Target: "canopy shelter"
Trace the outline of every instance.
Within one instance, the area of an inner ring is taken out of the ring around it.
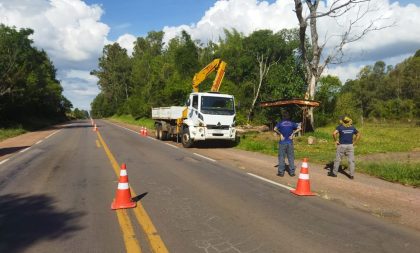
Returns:
[[[262,107],[279,107],[294,106],[292,105],[299,107],[302,111],[302,132],[311,131],[312,131],[311,126],[307,124],[308,118],[308,112],[309,108],[313,107],[317,107],[320,106],[320,101],[302,99],[296,98],[292,98],[294,99],[283,99],[272,101],[268,101],[262,102],[261,101],[259,105]]]

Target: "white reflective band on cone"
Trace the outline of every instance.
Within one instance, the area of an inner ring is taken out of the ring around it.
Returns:
[[[118,185],[118,189],[123,190],[129,189],[129,184],[127,183],[119,183]]]
[[[120,176],[127,176],[127,171],[125,170],[121,170],[120,172]]]
[[[307,162],[303,162],[302,165],[303,168],[308,168],[308,163]]]
[[[308,180],[309,180],[309,174],[300,174],[299,177],[299,179]]]

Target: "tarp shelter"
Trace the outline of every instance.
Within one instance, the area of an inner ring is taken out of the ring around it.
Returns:
[[[303,132],[310,131],[314,131],[311,128],[310,123],[308,126],[307,121],[309,120],[308,115],[309,117],[308,112],[309,108],[313,107],[317,107],[320,106],[320,102],[318,101],[301,99],[297,98],[293,98],[295,99],[283,99],[274,101],[270,101],[260,102],[259,106],[264,107],[284,107],[292,105],[298,106],[302,111],[302,130]]]

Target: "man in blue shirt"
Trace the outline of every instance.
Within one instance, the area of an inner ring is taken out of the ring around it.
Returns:
[[[295,176],[294,155],[293,138],[296,133],[301,130],[297,123],[290,121],[290,114],[285,110],[282,114],[282,121],[277,123],[274,129],[275,132],[280,135],[279,147],[278,154],[278,171],[277,175],[283,177],[285,169],[285,156],[287,155],[289,167],[289,172],[288,172],[291,177]]]
[[[350,179],[354,179],[355,166],[354,157],[354,145],[360,138],[360,134],[358,130],[352,125],[352,120],[347,115],[339,122],[342,124],[338,125],[333,133],[333,138],[337,146],[336,153],[336,157],[334,163],[333,171],[327,174],[332,177],[337,177],[338,169],[341,161],[344,156],[348,157],[349,168],[350,172]],[[339,135],[339,139],[337,141],[337,135]],[[355,139],[353,138],[355,135]]]

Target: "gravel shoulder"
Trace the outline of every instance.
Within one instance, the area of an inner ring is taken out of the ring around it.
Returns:
[[[311,190],[323,199],[335,202],[350,208],[369,213],[381,219],[413,228],[420,231],[420,216],[418,212],[420,208],[420,189],[389,182],[357,172],[354,180],[350,180],[345,174],[340,173],[337,178],[328,177],[326,165],[312,163],[308,156]],[[283,178],[276,176],[277,157],[232,148],[214,147],[190,148],[189,151],[206,156],[235,169],[241,170],[247,173],[252,173],[284,185],[295,187],[298,177],[290,177],[286,174]],[[63,126],[58,126],[51,129],[28,133],[0,142],[0,162],[17,153],[21,149],[33,145],[37,142]],[[360,160],[367,160],[394,159],[400,160],[405,157],[417,161],[420,157],[420,151],[405,153],[398,153],[376,154],[372,157],[360,157]],[[112,122],[138,132],[140,127],[122,123]],[[298,172],[302,162],[296,159],[295,163]],[[168,143],[181,147],[179,143],[168,141]],[[153,135],[153,131],[149,131],[149,135]],[[5,155],[4,149],[8,151]]]
[[[50,135],[56,131],[66,127],[68,124],[61,124],[55,126],[40,130],[31,132],[27,132],[27,133],[0,141],[0,162],[7,159],[11,157],[17,153],[36,144],[38,141],[42,140]]]

